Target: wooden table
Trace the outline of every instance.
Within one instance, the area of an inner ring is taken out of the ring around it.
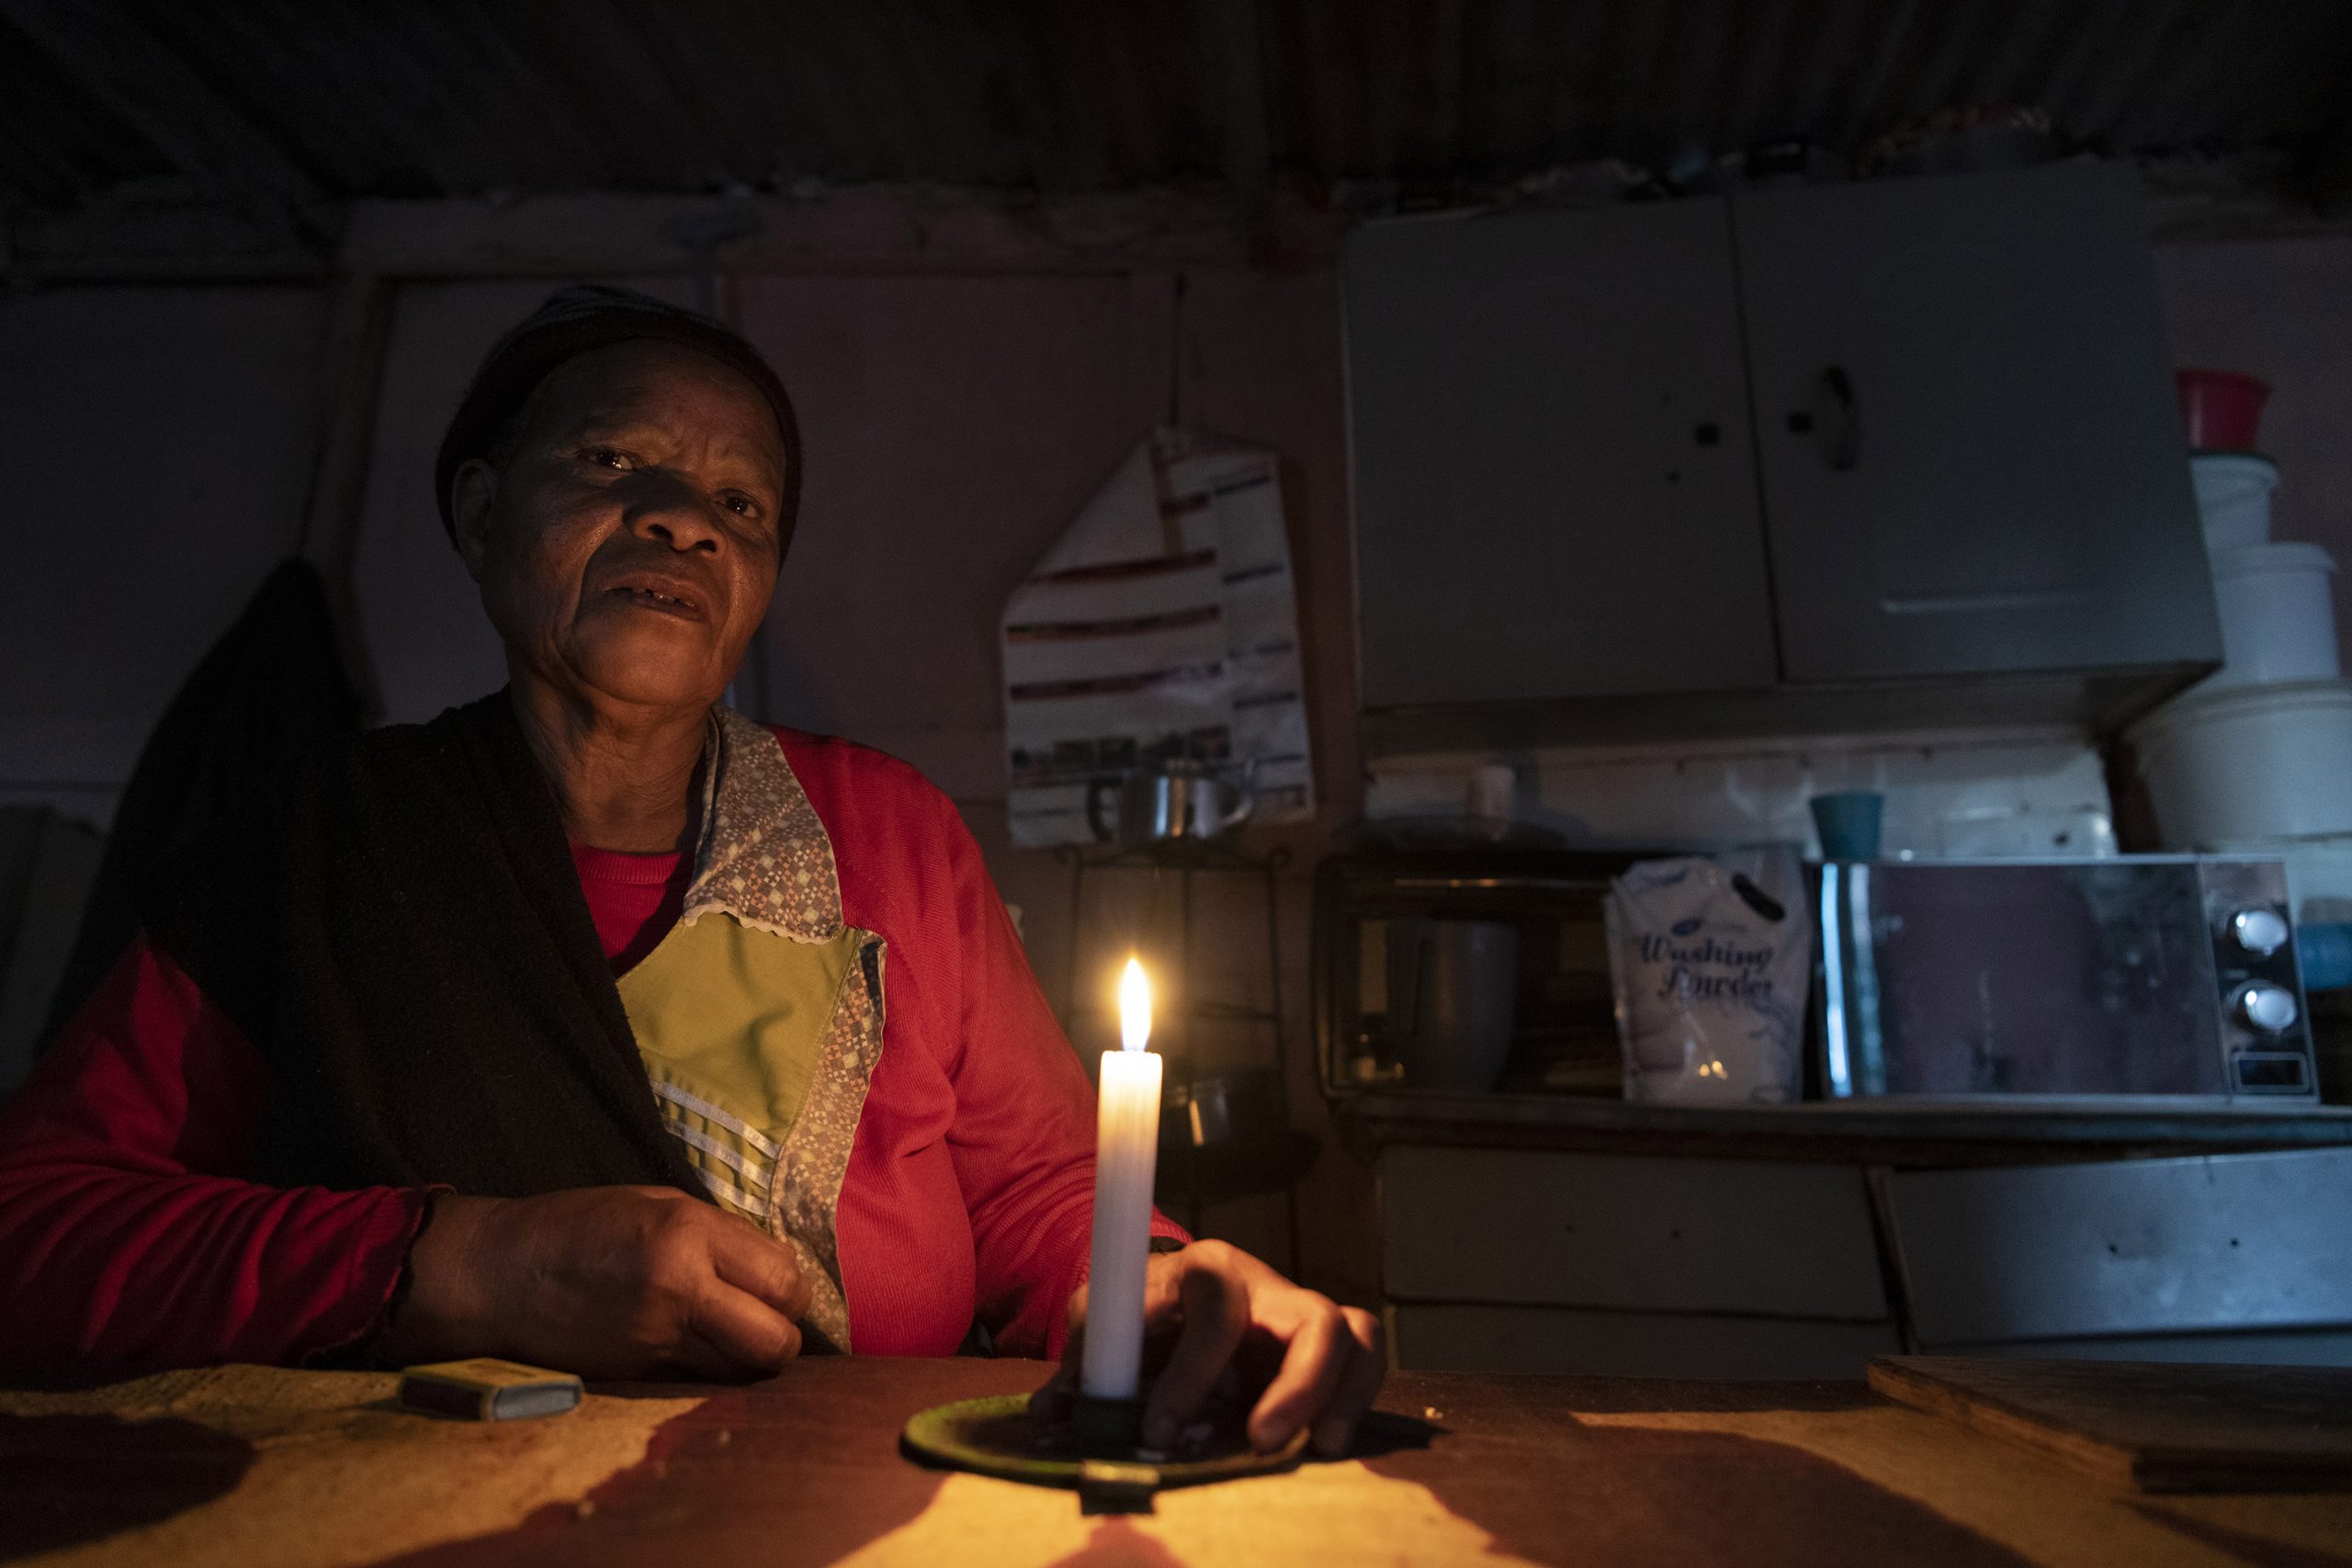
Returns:
[[[2114,1491],[2031,1452],[1878,1399],[1859,1384],[1740,1384],[1398,1374],[1357,1459],[1160,1496],[1150,1516],[1085,1517],[1075,1495],[922,1469],[899,1456],[896,1434],[911,1411],[945,1400],[1034,1388],[1046,1369],[1019,1361],[809,1359],[773,1382],[741,1390],[674,1385],[609,1390],[563,1417],[492,1426],[436,1420],[393,1408],[390,1376],[224,1367],[70,1393],[0,1393],[0,1560],[53,1566],[166,1562],[245,1568],[341,1565],[612,1564],[619,1568],[745,1568],[837,1562],[1005,1565],[1435,1562],[1708,1565],[2352,1564],[2352,1495],[2145,1498]]]

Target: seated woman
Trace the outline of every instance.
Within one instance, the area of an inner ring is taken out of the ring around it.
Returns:
[[[155,885],[141,935],[0,1120],[0,1364],[151,1367],[228,1360],[401,1362],[489,1353],[603,1376],[769,1374],[808,1346],[895,1356],[952,1354],[977,1321],[1011,1352],[1057,1356],[1082,1325],[1092,1184],[1092,1092],[1035,984],[976,846],[948,800],[905,764],[851,743],[756,725],[718,705],[768,602],[792,533],[802,473],[793,410],[775,375],[747,343],[708,320],[619,289],[564,290],[493,347],[443,439],[437,473],[444,522],[506,648],[508,687],[424,725],[379,729],[305,771],[242,832],[194,849]],[[1324,1452],[1340,1452],[1382,1381],[1377,1326],[1238,1251],[1157,1221],[1148,1310],[1177,1344],[1147,1412],[1146,1437],[1164,1445],[1233,1367],[1264,1382],[1250,1436],[1271,1448],[1308,1425]]]

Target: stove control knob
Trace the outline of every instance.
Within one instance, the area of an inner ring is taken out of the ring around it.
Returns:
[[[2225,933],[2232,946],[2245,955],[2258,959],[2270,957],[2285,946],[2290,937],[2290,929],[2283,915],[2270,906],[2254,906],[2233,912],[2225,920]]]
[[[2285,987],[2256,981],[2239,987],[2233,1000],[2233,1011],[2243,1023],[2261,1034],[2278,1036],[2294,1027],[2301,1014],[2296,995]]]

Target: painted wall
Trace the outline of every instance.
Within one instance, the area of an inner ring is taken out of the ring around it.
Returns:
[[[7,614],[0,618],[0,799],[49,801],[65,811],[103,824],[148,732],[180,682],[276,562],[294,549],[311,457],[325,299],[315,288],[239,287],[105,287],[0,293],[0,538],[6,540]]]

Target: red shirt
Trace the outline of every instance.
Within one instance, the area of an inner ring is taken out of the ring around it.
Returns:
[[[141,938],[0,1114],[0,1368],[75,1361],[139,1366],[297,1361],[354,1342],[376,1326],[424,1211],[424,1190],[278,1190],[250,1180],[268,1086],[265,1059],[184,971]],[[1085,1277],[1091,1205],[1093,1092],[1039,990],[978,850],[950,802],[906,764],[852,743],[779,730],[788,761],[833,842],[846,921],[887,941],[885,1045],[870,1084],[836,1215],[840,1260],[855,1350],[872,1354],[950,1355],[978,1314],[1009,1353],[1059,1354],[1069,1295]],[[605,953],[622,969],[643,956],[675,919],[685,886],[678,859],[575,849],[575,863]],[[1155,1234],[1183,1236],[1156,1214]]]

